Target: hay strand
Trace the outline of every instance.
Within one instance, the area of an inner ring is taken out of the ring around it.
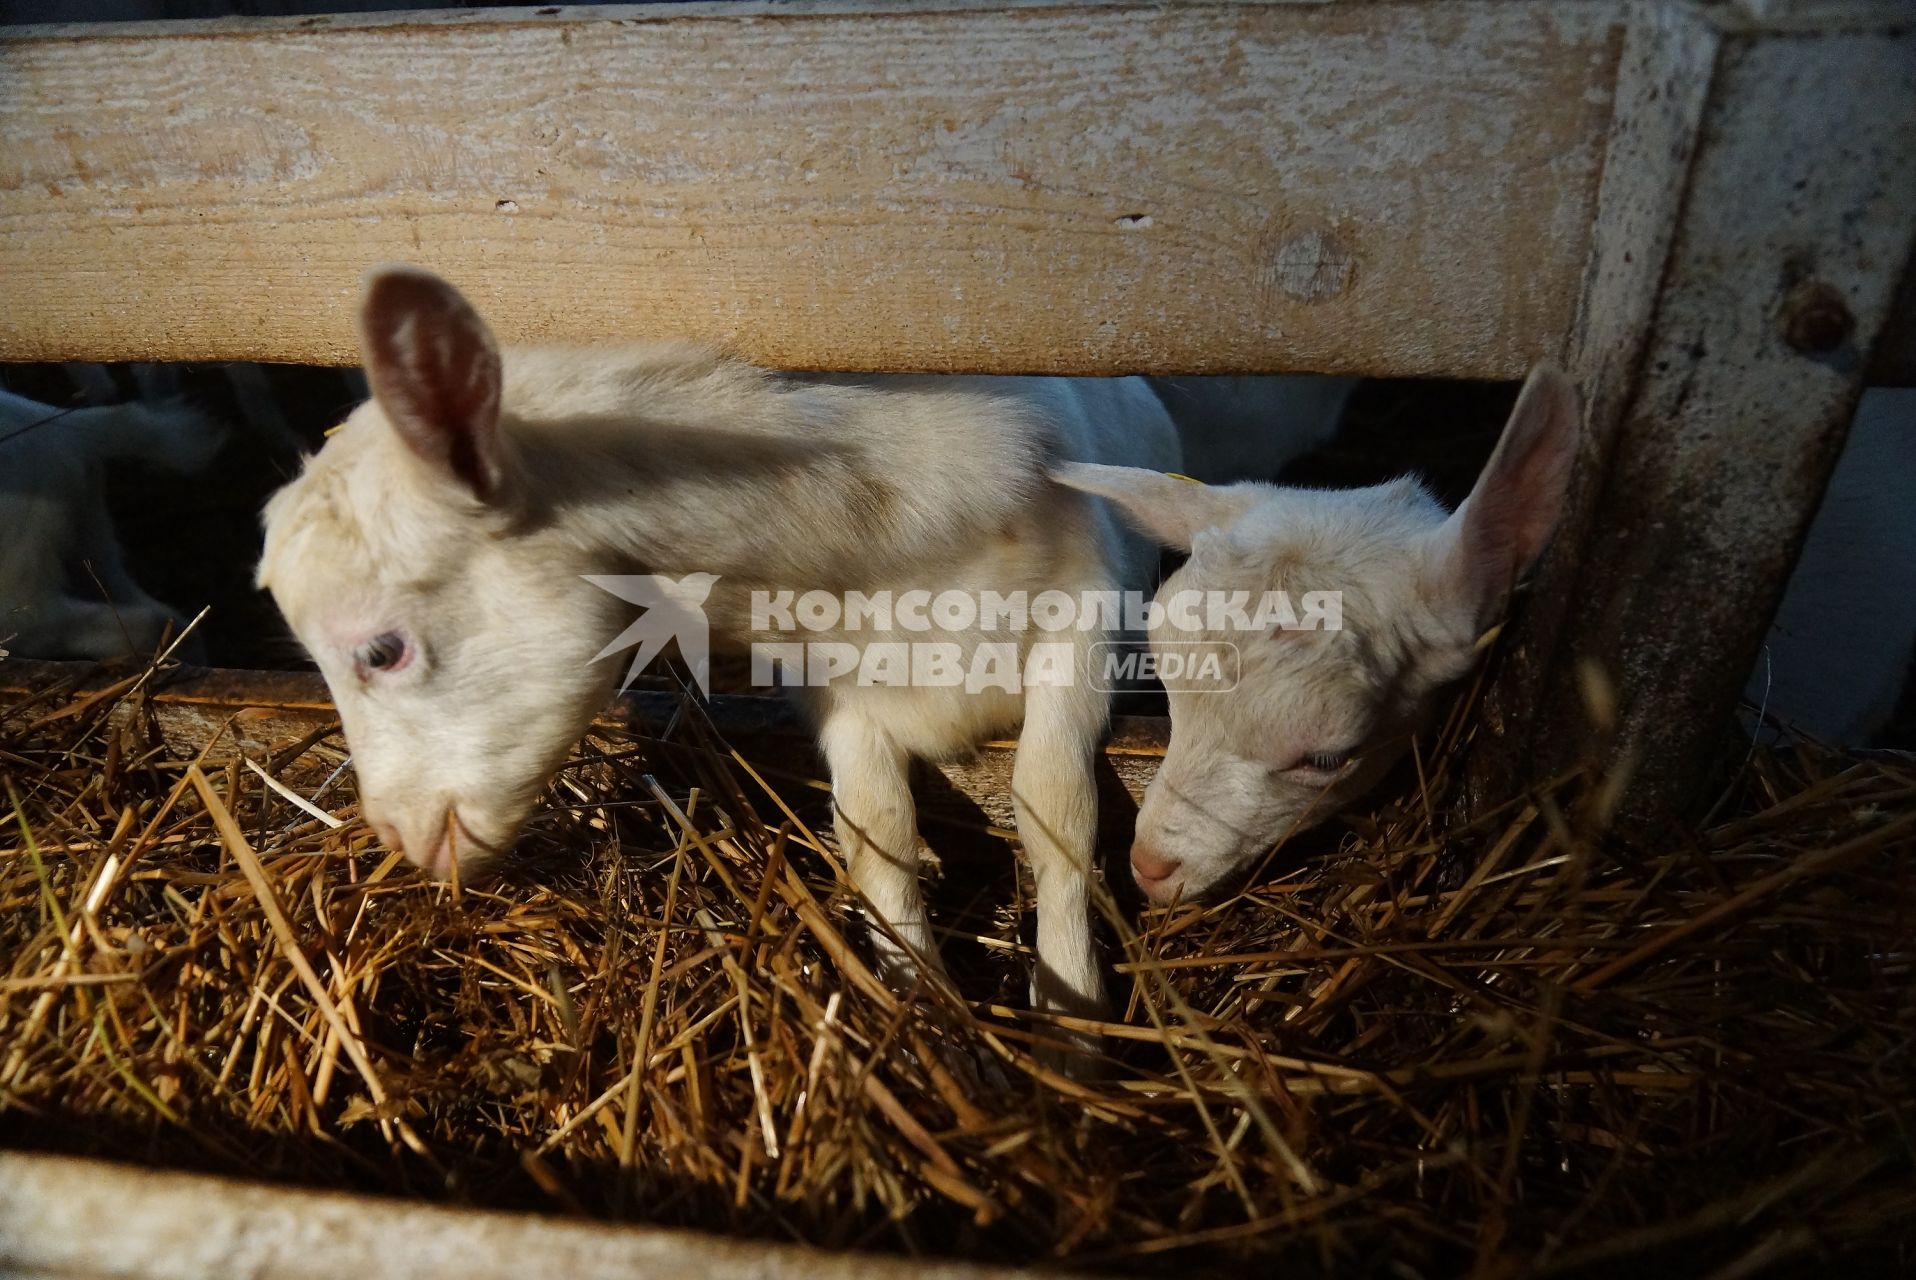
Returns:
[[[930,890],[954,982],[895,994],[869,968],[860,915],[829,844],[819,780],[793,759],[746,761],[691,704],[656,734],[602,730],[580,747],[502,878],[449,891],[380,849],[360,823],[338,736],[316,732],[243,756],[227,737],[176,753],[155,737],[143,674],[74,700],[47,693],[0,710],[0,762],[11,812],[0,856],[0,1134],[6,1142],[281,1180],[861,1248],[1214,1275],[1278,1263],[1295,1272],[1566,1274],[1642,1267],[1743,1275],[1793,1265],[1908,1263],[1916,1182],[1906,1131],[1915,1105],[1916,767],[1907,757],[1759,750],[1707,826],[1632,845],[1606,831],[1613,780],[1577,774],[1471,822],[1454,822],[1450,741],[1423,745],[1396,796],[1277,850],[1266,875],[1223,903],[1143,911],[1105,899],[1118,1011],[1109,1022],[1039,1015],[1026,1006],[1029,926],[1002,849],[978,827]],[[1074,1030],[1104,1035],[1106,1072],[1092,1081],[1060,1077],[1039,1052]]]

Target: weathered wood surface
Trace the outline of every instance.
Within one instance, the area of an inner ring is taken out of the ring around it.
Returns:
[[[1625,7],[1605,0],[1459,0],[1398,4],[1033,5],[737,4],[0,30],[0,278],[0,359],[245,359],[352,363],[351,307],[361,272],[380,260],[411,260],[446,272],[517,342],[694,334],[780,367],[1060,372],[1313,370],[1512,377],[1561,346],[1577,301]]]
[[[264,761],[338,723],[322,678],[310,672],[181,669],[160,675],[140,696],[168,749],[189,759],[217,741],[214,757],[223,759],[235,749]],[[787,700],[772,696],[718,695],[703,706],[720,741],[757,765],[824,778],[811,733]],[[973,757],[934,766],[944,781],[921,778],[921,807],[926,819],[1011,829],[1015,822],[1009,790],[1016,743],[996,740],[983,744]],[[88,699],[108,701],[127,691],[141,673],[83,663],[0,660],[0,720],[30,721]],[[1152,717],[1116,717],[1099,768],[1101,803],[1112,836],[1129,840],[1129,820],[1169,741],[1167,720]],[[687,707],[677,695],[638,691],[621,696],[598,721],[603,727],[628,729],[652,737],[665,755],[693,750],[699,736],[673,727]]]
[[[1589,437],[1578,494],[1511,639],[1509,663],[1490,700],[1491,781],[1541,776],[1589,756],[1634,773],[1628,811],[1645,820],[1678,812],[1702,798],[1698,786],[1778,602],[1845,435],[1866,369],[1916,245],[1916,25],[1890,22],[1773,36],[1722,29],[1704,11],[1666,8],[1636,33],[1625,54],[1617,136],[1604,182],[1591,274],[1571,360],[1588,396]],[[1593,674],[1614,692],[1614,705],[1592,718],[1586,694]]]
[[[956,1262],[817,1250],[660,1228],[611,1226],[555,1218],[439,1207],[410,1202],[286,1188],[61,1157],[0,1152],[0,1271],[10,1277],[138,1277],[142,1280],[206,1280],[210,1277],[255,1277],[268,1280],[523,1280],[527,1276],[595,1277],[607,1280],[986,1280],[1032,1273]]]

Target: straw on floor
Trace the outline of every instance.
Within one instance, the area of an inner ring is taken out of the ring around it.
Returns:
[[[1109,909],[1116,1006],[1101,1071],[1081,1082],[1054,1073],[1035,1050],[1054,1030],[1024,1007],[1029,899],[993,868],[951,863],[933,896],[957,977],[899,998],[868,969],[855,902],[837,869],[818,790],[791,760],[746,762],[717,740],[693,704],[657,735],[599,733],[580,748],[505,878],[487,885],[430,883],[377,846],[356,817],[342,739],[326,732],[246,760],[223,739],[186,758],[157,743],[136,687],[118,698],[0,710],[7,814],[0,863],[0,1142],[303,1183],[663,1223],[823,1244],[1153,1271],[1221,1272],[1279,1260],[1296,1272],[1504,1275],[1659,1269],[1734,1276],[1829,1259],[1906,1266],[1916,1245],[1916,1007],[1915,760],[1794,750],[1729,761],[1737,777],[1709,824],[1644,846],[1605,835],[1605,780],[1578,777],[1468,824],[1452,821],[1446,751],[1432,750],[1397,796],[1276,858],[1252,887],[1213,908]]]

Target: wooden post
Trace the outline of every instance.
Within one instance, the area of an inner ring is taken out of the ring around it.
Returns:
[[[1573,507],[1509,636],[1505,664],[1489,697],[1489,744],[1472,771],[1482,797],[1590,757],[1633,770],[1624,812],[1639,821],[1679,812],[1698,799],[1708,760],[1768,626],[1845,435],[1865,369],[1916,240],[1916,35],[1901,5],[1765,5],[1765,25],[1749,17],[1759,6],[1644,5],[1634,13],[1619,78],[1616,113],[1570,364],[1584,389],[1588,437]],[[1592,686],[1614,693],[1613,710],[1588,696]]]

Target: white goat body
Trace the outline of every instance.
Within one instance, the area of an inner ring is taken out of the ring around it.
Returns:
[[[626,621],[621,604],[582,575],[717,575],[705,607],[714,641],[947,642],[968,651],[985,639],[976,629],[884,632],[842,629],[797,637],[753,632],[752,591],[1072,591],[1145,585],[1156,554],[1096,503],[1047,479],[1047,468],[1066,458],[1176,467],[1177,443],[1166,413],[1141,381],[780,377],[693,345],[499,353],[482,321],[450,286],[422,272],[393,268],[372,275],[360,322],[373,395],[268,505],[261,578],[318,664],[336,699],[360,779],[363,811],[388,842],[425,867],[469,872],[513,838],[551,775],[615,686],[621,663],[593,659]],[[1096,801],[1091,768],[1107,701],[1086,679],[1020,690],[863,686],[848,676],[806,692],[833,781],[836,829],[854,880],[884,925],[877,942],[895,976],[912,971],[886,930],[928,962],[936,956],[916,877],[918,833],[906,777],[910,758],[948,755],[1022,722],[1012,787],[1020,831],[1037,883],[1039,964],[1033,995],[1043,1007],[1092,1013],[1102,1000],[1087,911]],[[1073,644],[1081,677],[1095,630],[1041,637]]]
[[[1229,645],[1238,657],[1234,686],[1226,693],[1204,682],[1166,678],[1173,729],[1166,756],[1142,803],[1131,860],[1134,879],[1154,901],[1201,896],[1247,870],[1285,836],[1320,821],[1373,785],[1396,756],[1436,690],[1470,669],[1480,634],[1500,615],[1511,588],[1544,546],[1560,512],[1580,427],[1574,392],[1561,373],[1534,372],[1471,496],[1449,514],[1412,479],[1352,490],[1309,490],[1254,482],[1206,487],[1136,469],[1073,464],[1058,471],[1061,482],[1114,500],[1140,527],[1191,555],[1157,592],[1161,605],[1183,594],[1240,595],[1337,593],[1341,617],[1338,629],[1223,629],[1207,617],[1189,626],[1170,611],[1151,635],[1152,647]]]
[[[64,410],[0,391],[0,648],[19,655],[52,659],[103,659],[130,654],[151,656],[169,625],[176,631],[185,624],[174,611],[141,588],[127,572],[103,494],[103,467],[110,462],[138,462],[185,474],[206,466],[222,442],[222,434],[201,414],[179,405],[153,406],[135,403]]]
[[[1229,639],[1242,650],[1238,686],[1226,698],[1168,681],[1174,730],[1164,763],[1146,794],[1132,855],[1133,875],[1153,899],[1201,895],[1229,881],[1287,835],[1320,821],[1367,790],[1387,768],[1436,690],[1471,667],[1478,635],[1501,613],[1511,585],[1540,552],[1557,520],[1580,427],[1573,392],[1560,374],[1534,373],[1469,500],[1450,516],[1411,480],[1345,491],[1317,491],[1256,484],[1198,488],[1161,476],[1117,468],[1066,466],[1062,481],[1113,499],[1144,529],[1193,555],[1159,590],[1160,599],[1194,588],[1338,590],[1343,602],[1341,632],[1227,636],[1162,627],[1152,637],[1156,644]],[[1916,391],[1867,391],[1745,695],[1776,718],[1830,741],[1861,744],[1885,722],[1909,673],[1916,615]]]

